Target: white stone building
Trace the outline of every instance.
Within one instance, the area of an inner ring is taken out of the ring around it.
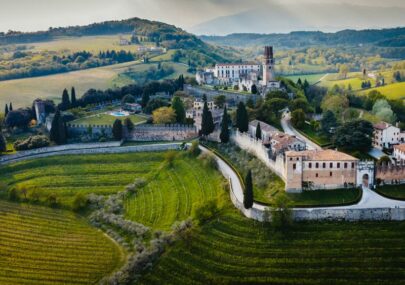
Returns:
[[[261,134],[262,132],[262,138],[261,138],[264,144],[270,144],[271,137],[275,134],[282,132],[280,131],[276,128],[264,122],[258,120],[254,120],[249,123],[249,133],[251,137],[255,138],[256,136],[256,132],[258,124],[260,124]]]
[[[402,135],[400,129],[388,123],[384,122],[380,122],[380,123],[374,125],[373,146],[374,147],[381,150],[384,148],[391,149],[392,147],[400,142]]]
[[[393,155],[397,162],[401,162],[401,163],[405,162],[405,144],[399,144],[401,145],[396,145],[393,147],[394,151],[393,150]]]

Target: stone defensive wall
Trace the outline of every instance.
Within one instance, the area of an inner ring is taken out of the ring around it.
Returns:
[[[67,123],[67,129],[69,136],[78,136],[86,134],[89,134],[90,130],[92,135],[102,135],[111,136],[112,134],[112,126],[110,125],[83,125],[77,124]]]
[[[214,98],[220,95],[224,95],[226,98],[228,103],[232,105],[236,105],[237,103],[241,101],[245,103],[250,99],[252,99],[254,103],[255,102],[261,97],[260,95],[250,94],[243,94],[235,92],[229,91],[218,90],[208,89],[197,86],[188,85],[184,85],[184,92],[188,95],[190,95],[198,98],[202,98],[203,95],[206,95],[209,101],[214,100]]]
[[[405,182],[405,164],[400,164],[396,165],[389,163],[388,164],[376,165],[375,169],[375,173],[376,179],[377,180],[382,184],[404,184]]]
[[[133,130],[126,135],[126,140],[131,141],[182,141],[191,139],[197,137],[198,133],[197,128],[193,125],[174,124],[166,125],[159,125],[143,124],[141,125],[136,125]]]

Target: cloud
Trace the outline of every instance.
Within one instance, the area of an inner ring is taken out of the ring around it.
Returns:
[[[1,0],[0,7],[0,30],[5,31],[9,29],[28,31],[42,30],[52,26],[80,25],[95,22],[116,19],[123,19],[133,17],[138,17],[162,21],[188,29],[196,25],[219,17],[232,15],[254,9],[265,9],[268,3],[288,5],[293,9],[295,5],[305,3],[319,3],[319,0],[113,0],[34,0]],[[362,5],[390,7],[394,6],[405,7],[404,0],[322,0],[322,3],[346,3]]]

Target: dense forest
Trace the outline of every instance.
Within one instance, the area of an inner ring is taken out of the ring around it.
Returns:
[[[220,45],[242,47],[272,45],[276,47],[289,48],[306,47],[316,45],[325,46],[348,45],[357,45],[372,44],[376,46],[387,47],[405,47],[405,43],[404,39],[405,33],[405,28],[391,28],[393,29],[369,30],[345,30],[334,33],[324,33],[319,31],[315,32],[293,32],[286,34],[256,34],[252,33],[238,34],[232,34],[225,36],[201,36],[200,38],[204,41]]]

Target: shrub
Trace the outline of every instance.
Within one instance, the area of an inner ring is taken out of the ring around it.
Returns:
[[[19,201],[19,194],[17,189],[13,187],[8,190],[8,199],[11,201]]]
[[[35,136],[31,136],[28,138],[24,140],[17,140],[14,144],[14,148],[19,151],[25,150],[29,150],[44,147],[46,147],[50,145],[50,141],[49,141],[48,137],[47,137],[43,135],[39,135]]]
[[[31,202],[36,203],[40,201],[41,193],[42,192],[38,189],[35,188],[31,190],[28,195],[28,198]]]
[[[46,200],[47,204],[51,207],[55,208],[59,206],[59,201],[58,197],[55,193],[51,193],[47,196]]]
[[[201,225],[213,219],[219,212],[218,201],[216,200],[211,200],[203,204],[197,204],[193,211],[193,218],[199,222],[197,223]]]
[[[214,156],[212,154],[208,153],[204,153],[199,156],[199,158],[202,162],[204,166],[205,167],[213,169],[217,169],[218,165],[216,160]]]
[[[88,204],[89,200],[88,200],[87,196],[80,192],[75,195],[72,205],[72,209],[75,211],[80,211],[86,208]]]
[[[176,158],[178,153],[175,151],[169,151],[165,153],[165,161],[168,167],[172,167],[174,166],[174,162]]]
[[[201,151],[199,147],[199,142],[197,141],[193,141],[190,148],[189,148],[188,152],[191,156],[196,157],[201,153]]]

